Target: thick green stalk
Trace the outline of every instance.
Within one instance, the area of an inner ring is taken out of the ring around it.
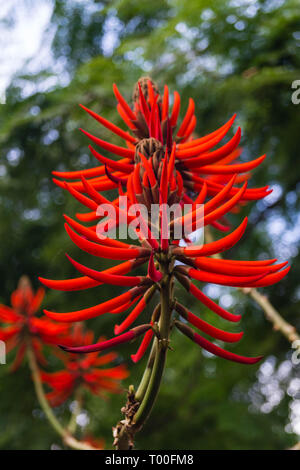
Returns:
[[[169,270],[170,266],[170,261],[166,255],[162,254],[159,264],[163,277],[160,283],[160,317],[157,330],[156,329],[157,336],[154,340],[152,348],[144,374],[140,384],[135,394],[129,391],[126,406],[122,409],[126,419],[121,420],[113,429],[114,445],[117,450],[125,450],[132,449],[134,444],[134,436],[142,427],[150,414],[158,394],[162,378],[165,365],[167,351],[169,346],[169,337],[170,331],[173,300],[173,278],[170,274]]]
[[[156,341],[154,341],[152,345],[151,351],[148,360],[147,365],[145,370],[141,381],[135,394],[135,399],[139,402],[141,402],[146,392],[150,379],[154,363],[156,350]]]
[[[165,365],[166,355],[169,343],[169,338],[171,314],[171,279],[168,272],[168,263],[163,268],[164,277],[161,286],[161,315],[159,325],[159,339],[156,340],[156,347],[154,363],[149,382],[143,399],[136,414],[133,419],[134,426],[138,430],[143,426],[151,411],[158,394]]]

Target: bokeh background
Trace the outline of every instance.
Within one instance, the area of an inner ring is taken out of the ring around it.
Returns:
[[[130,100],[133,85],[140,76],[149,74],[162,87],[165,83],[182,94],[184,105],[190,96],[196,101],[197,131],[199,135],[213,131],[237,111],[236,125],[242,125],[243,160],[267,153],[268,158],[253,175],[251,186],[270,184],[274,192],[264,200],[247,206],[240,213],[230,216],[235,227],[244,215],[249,214],[249,227],[240,244],[225,255],[239,259],[258,259],[273,257],[292,262],[292,271],[280,284],[263,290],[285,319],[300,329],[300,270],[298,255],[300,235],[299,217],[300,167],[299,160],[300,106],[292,103],[292,82],[300,78],[300,10],[298,0],[138,0],[100,1],[90,0],[10,0],[1,4],[0,23],[1,64],[0,69],[0,301],[9,305],[10,295],[22,274],[28,274],[37,288],[37,275],[59,279],[76,275],[64,256],[65,251],[79,260],[88,260],[70,241],[63,228],[63,212],[73,216],[80,206],[51,182],[51,171],[87,168],[94,164],[87,150],[87,141],[77,129],[82,127],[118,143],[106,129],[96,126],[78,106],[81,102],[120,125],[111,85],[115,81],[124,95]],[[181,335],[174,332],[163,385],[152,416],[136,440],[138,449],[285,449],[300,440],[300,367],[291,363],[292,347],[272,326],[252,300],[231,288],[207,286],[206,293],[232,311],[243,313],[242,328],[246,333],[241,343],[230,350],[247,355],[265,355],[259,366],[245,366],[227,362],[203,352]],[[60,447],[59,439],[49,427],[36,401],[28,369],[25,363],[17,373],[9,374],[9,365],[0,365],[0,449],[43,449]],[[81,431],[105,439],[107,447],[111,446],[111,428],[119,418],[125,396],[117,395],[106,401],[87,395],[79,421]],[[62,312],[92,305],[116,294],[116,288],[100,287],[76,293],[47,292],[45,305]],[[120,347],[123,362],[128,362],[132,374],[124,385],[138,382],[145,364],[132,365],[128,359],[137,345]],[[87,322],[99,334],[113,335],[113,324],[110,315]],[[211,314],[188,298],[191,309],[209,319]],[[68,402],[55,411],[63,422],[72,403]],[[226,324],[220,318],[216,325],[223,328]]]

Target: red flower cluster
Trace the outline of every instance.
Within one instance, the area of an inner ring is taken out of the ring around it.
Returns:
[[[40,363],[46,363],[45,359],[42,353],[42,347],[43,343],[52,344],[57,344],[64,340],[69,330],[69,324],[62,325],[55,323],[46,318],[39,318],[35,315],[39,309],[44,297],[44,289],[40,288],[34,294],[29,280],[25,275],[20,279],[18,287],[11,295],[11,308],[4,305],[0,305],[0,320],[5,326],[0,328],[0,340],[5,340],[7,351],[17,348],[17,352],[15,360],[12,366],[14,370],[19,367],[24,357],[26,350],[29,345],[33,348],[34,352]]]
[[[0,329],[0,339],[6,342],[7,351],[18,348],[12,369],[16,370],[21,363],[28,347],[32,349],[39,363],[45,365],[46,361],[43,352],[43,344],[56,345],[62,342],[71,346],[91,343],[95,337],[92,331],[83,332],[81,324],[72,328],[69,323],[61,324],[52,321],[46,318],[40,318],[36,316],[44,297],[44,289],[40,288],[34,293],[28,278],[24,275],[19,282],[18,288],[12,293],[11,300],[12,308],[0,304],[0,320],[5,326]],[[99,366],[104,366],[117,359],[117,354],[113,352],[100,357],[98,352],[84,358],[60,352],[59,357],[64,365],[64,369],[58,372],[50,373],[40,370],[41,379],[53,389],[47,396],[51,405],[56,406],[66,400],[80,386],[86,386],[92,393],[99,394],[106,392],[116,393],[120,391],[120,380],[128,376],[128,371],[123,364],[100,370]]]
[[[133,220],[129,207],[138,202],[144,204],[150,214],[152,204],[159,204],[160,211],[158,235],[149,221],[140,216],[137,229],[140,245],[133,245],[104,236],[109,222],[110,228],[119,224],[119,220],[109,220],[92,227],[87,227],[65,215],[66,229],[71,239],[80,249],[97,257],[125,261],[103,272],[91,269],[68,257],[72,264],[83,276],[78,278],[60,281],[40,279],[47,286],[58,290],[69,291],[90,288],[104,283],[131,287],[127,292],[95,306],[72,312],[60,313],[45,310],[46,315],[57,321],[76,322],[96,317],[105,313],[120,314],[134,306],[124,321],[115,327],[116,338],[88,346],[64,348],[73,352],[90,352],[103,350],[143,334],[143,339],[133,360],[138,361],[142,357],[155,334],[160,337],[160,305],[155,310],[148,324],[134,328],[124,333],[138,318],[156,290],[161,291],[168,285],[170,298],[170,316],[176,312],[201,331],[216,339],[228,342],[237,342],[243,333],[228,333],[212,326],[190,312],[174,299],[174,285],[176,279],[195,297],[214,313],[229,321],[238,322],[240,317],[225,310],[205,295],[191,280],[237,287],[259,287],[271,285],[283,278],[289,270],[285,263],[273,264],[277,260],[255,261],[239,261],[215,259],[214,255],[229,249],[239,241],[246,229],[247,218],[230,234],[216,241],[199,246],[193,246],[186,237],[187,247],[180,247],[175,228],[185,226],[191,234],[195,228],[195,221],[199,213],[198,205],[203,203],[204,211],[201,220],[203,226],[210,225],[222,231],[228,231],[224,216],[249,200],[261,199],[269,193],[268,187],[252,189],[247,188],[248,171],[259,165],[265,156],[248,163],[231,163],[239,157],[240,127],[228,142],[215,149],[231,128],[235,116],[219,129],[204,137],[193,139],[192,134],[195,127],[194,102],[190,100],[187,111],[178,129],[177,125],[180,107],[180,97],[175,91],[172,112],[169,112],[169,92],[166,86],[162,98],[152,80],[142,79],[136,84],[133,111],[114,85],[114,90],[118,103],[117,108],[124,121],[132,131],[132,135],[87,109],[88,113],[104,126],[125,140],[127,147],[116,146],[83,131],[93,143],[109,152],[123,158],[118,161],[103,156],[90,146],[91,152],[102,165],[92,169],[74,172],[54,173],[66,180],[55,183],[68,190],[80,203],[89,208],[92,212],[76,215],[80,221],[91,221],[100,219],[96,212],[99,204],[108,204],[129,223]],[[239,356],[222,349],[198,334],[185,324],[175,320],[174,325],[203,348],[221,357],[243,363],[253,363],[261,359]],[[179,203],[183,210],[187,203],[192,205],[190,211],[167,221],[164,206]],[[118,198],[111,202],[100,193],[109,189],[118,189],[119,194],[127,196],[129,202],[126,210],[119,206]],[[125,276],[139,266],[148,262],[147,274],[143,276]],[[162,235],[167,227],[169,234],[168,239]],[[242,181],[242,187],[234,186]],[[77,178],[75,182],[65,181]]]
[[[175,90],[173,107],[169,118],[169,91],[166,85],[162,99],[156,87],[151,80],[145,78],[139,80],[134,93],[134,108],[133,112],[114,84],[114,92],[118,102],[117,108],[121,117],[134,134],[133,136],[87,108],[81,105],[93,118],[124,140],[128,148],[116,146],[100,139],[82,130],[93,143],[115,155],[124,157],[118,161],[102,156],[91,146],[89,147],[94,157],[101,162],[100,166],[86,170],[71,172],[53,172],[54,175],[65,179],[90,178],[89,182],[95,190],[100,191],[117,188],[120,182],[128,182],[128,187],[133,176],[133,172],[141,158],[140,153],[151,160],[155,172],[165,150],[170,153],[174,142],[176,143],[175,152],[174,172],[185,190],[184,195],[185,203],[188,190],[198,192],[206,183],[208,196],[213,196],[223,189],[223,184],[231,179],[236,174],[235,184],[245,181],[249,178],[248,172],[258,166],[264,160],[265,155],[247,163],[228,164],[238,158],[241,152],[238,147],[241,136],[241,128],[237,130],[233,138],[216,150],[212,150],[226,135],[232,126],[235,119],[236,114],[225,124],[215,131],[201,138],[193,139],[192,134],[196,125],[195,108],[194,100],[190,99],[187,111],[176,133],[177,124],[180,110],[180,96]],[[269,193],[267,187],[252,189],[246,189],[239,202],[261,199]],[[72,191],[86,192],[86,187],[82,181],[68,183],[54,179],[55,184]],[[83,221],[96,220],[97,216],[94,212],[77,217]],[[234,186],[230,190],[228,196],[234,196],[240,189]],[[149,186],[147,176],[142,181],[142,185]],[[151,183],[155,183],[152,177]]]
[[[127,368],[123,365],[118,365],[108,368],[100,368],[116,360],[118,356],[114,351],[101,356],[97,352],[87,356],[82,357],[79,355],[61,354],[60,357],[64,364],[64,369],[53,373],[42,372],[41,377],[44,383],[51,387],[52,391],[47,394],[47,398],[52,406],[57,406],[61,404],[66,400],[79,388],[86,388],[94,394],[105,396],[105,392],[114,393],[121,392],[120,381],[129,375]],[[80,323],[75,327],[69,339],[68,344],[88,344],[92,342],[94,338],[93,332],[89,331],[84,332]]]

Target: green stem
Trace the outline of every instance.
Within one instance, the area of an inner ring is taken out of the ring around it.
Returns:
[[[161,381],[165,363],[166,349],[159,344],[157,346],[153,369],[151,375],[148,386],[141,404],[138,410],[133,419],[135,429],[138,430],[142,427],[148,417],[149,416],[159,391]]]
[[[167,261],[161,265],[163,274],[164,276],[161,285],[161,314],[159,324],[159,338],[156,342],[155,355],[154,363],[149,382],[143,399],[133,419],[134,426],[138,431],[143,425],[150,414],[158,394],[160,386],[165,365],[167,351],[169,344],[169,339],[171,315],[171,297],[172,281],[168,271],[168,261]]]
[[[145,370],[141,381],[135,394],[135,399],[140,402],[141,402],[144,397],[147,388],[149,383],[154,363],[156,351],[156,342],[154,341],[152,345],[151,351],[148,360],[147,365]]]
[[[157,337],[154,340],[148,362],[140,384],[136,392],[133,396],[128,393],[128,400],[124,409],[125,419],[121,420],[113,429],[114,442],[113,444],[117,450],[125,450],[132,449],[134,444],[134,436],[142,427],[150,414],[158,394],[165,365],[167,351],[169,346],[169,339],[173,299],[173,278],[169,273],[170,259],[162,253],[160,263],[160,270],[163,276],[160,286],[160,294],[161,298],[160,307],[160,317],[158,325]],[[132,414],[132,409],[138,405],[137,411]]]
[[[44,392],[39,370],[36,360],[35,355],[30,344],[29,343],[27,350],[27,354],[29,365],[31,371],[36,394],[40,405],[44,412],[49,422],[53,428],[58,434],[62,439],[65,444],[74,449],[79,450],[98,450],[87,443],[77,441],[60,423],[57,419],[52,410],[49,404]]]

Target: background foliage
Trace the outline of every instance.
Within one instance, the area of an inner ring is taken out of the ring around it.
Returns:
[[[94,164],[87,150],[87,142],[77,129],[83,127],[113,141],[107,129],[97,127],[76,105],[81,102],[119,124],[111,83],[116,82],[126,97],[130,98],[133,84],[141,75],[150,74],[162,86],[166,81],[172,90],[181,91],[185,105],[189,96],[195,98],[197,113],[197,133],[201,135],[222,125],[234,112],[238,113],[237,124],[243,128],[244,159],[267,153],[268,158],[252,178],[252,186],[271,184],[275,191],[265,201],[246,206],[243,212],[230,218],[235,226],[244,214],[250,215],[248,232],[237,248],[225,254],[240,259],[271,257],[290,260],[293,267],[288,277],[272,288],[266,290],[272,302],[287,320],[300,329],[299,308],[300,302],[298,250],[300,236],[299,223],[299,200],[300,184],[299,145],[300,107],[291,103],[291,83],[300,77],[300,13],[298,0],[230,0],[209,2],[205,0],[121,0],[117,1],[77,0],[44,0],[52,14],[42,42],[48,49],[47,60],[42,59],[34,69],[28,64],[16,73],[6,91],[5,103],[0,106],[0,235],[2,242],[0,257],[0,301],[7,304],[21,274],[28,274],[36,287],[38,275],[57,278],[72,277],[74,272],[63,255],[66,251],[80,260],[87,259],[69,240],[64,230],[62,213],[72,215],[80,207],[51,182],[51,170],[86,168]],[[149,449],[283,449],[298,441],[300,433],[300,391],[299,366],[291,366],[291,347],[269,324],[260,309],[233,289],[210,287],[207,292],[235,312],[243,312],[242,328],[247,331],[242,343],[231,350],[252,355],[265,354],[262,366],[250,367],[229,363],[206,354],[175,331],[163,386],[151,418],[138,438],[137,448]],[[16,374],[9,374],[7,366],[0,366],[0,449],[41,449],[60,445],[38,408],[26,363]],[[81,419],[89,423],[82,432],[105,438],[107,447],[111,447],[111,427],[119,418],[124,396],[116,396],[106,402],[86,395],[85,413]],[[86,307],[116,294],[114,288],[99,288],[72,294],[48,291],[45,305],[63,311]],[[144,364],[133,366],[128,359],[137,346],[132,345],[119,350],[132,371],[125,385],[137,383]],[[108,315],[87,323],[99,333],[112,336],[113,324]],[[0,25],[4,32],[13,27],[15,10],[12,0],[12,7]],[[18,6],[34,14],[37,0],[18,0]],[[62,421],[70,403],[56,410]],[[207,317],[209,313],[198,304],[190,307]],[[226,326],[220,318],[217,326]]]

